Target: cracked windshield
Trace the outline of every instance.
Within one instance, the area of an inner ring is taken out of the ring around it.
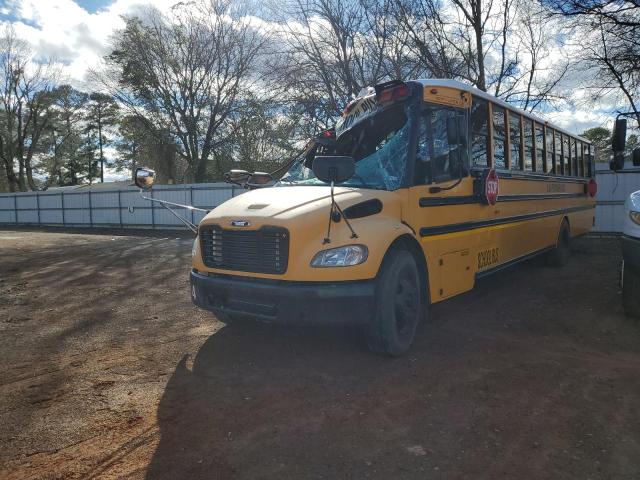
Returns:
[[[345,186],[386,190],[395,190],[401,186],[409,149],[409,135],[411,128],[407,105],[395,105],[383,110],[363,113],[361,119],[355,119],[349,129],[341,131],[336,140],[328,140],[328,145],[316,146],[306,158],[295,164],[279,182],[277,186],[300,185],[320,186],[326,184],[317,179],[310,168],[314,155],[343,155],[353,157],[356,162],[355,173],[352,178],[340,185]]]

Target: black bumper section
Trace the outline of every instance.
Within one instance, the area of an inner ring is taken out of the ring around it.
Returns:
[[[634,238],[629,236],[623,235],[621,239],[622,247],[623,257],[625,264],[625,268],[631,268],[640,273],[640,238]]]
[[[196,271],[190,271],[192,301],[198,306],[216,313],[223,313],[248,317],[267,322],[302,325],[303,324],[361,324],[367,322],[374,310],[374,280],[327,283],[323,282],[296,282],[247,278],[234,276],[202,274]]]

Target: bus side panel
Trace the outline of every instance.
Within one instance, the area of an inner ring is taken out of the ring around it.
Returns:
[[[591,210],[586,210],[572,213],[568,214],[570,224],[570,228],[571,236],[576,236],[583,235],[589,233],[592,229],[595,221],[594,218],[595,213],[595,209],[589,209]]]

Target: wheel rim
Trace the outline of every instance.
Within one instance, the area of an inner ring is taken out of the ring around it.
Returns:
[[[398,336],[403,337],[411,333],[415,325],[418,311],[418,300],[419,294],[414,273],[410,268],[406,267],[399,272],[396,287],[394,298],[394,307],[395,325]]]

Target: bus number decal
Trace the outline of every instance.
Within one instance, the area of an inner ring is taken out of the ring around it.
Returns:
[[[478,270],[482,269],[491,265],[499,263],[499,248],[495,248],[489,249],[478,252]]]
[[[565,192],[565,185],[552,183],[547,185],[547,192]]]

